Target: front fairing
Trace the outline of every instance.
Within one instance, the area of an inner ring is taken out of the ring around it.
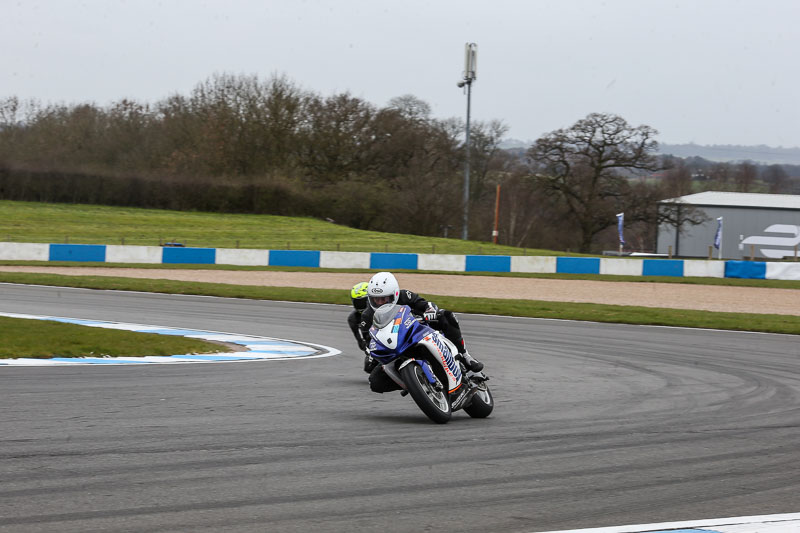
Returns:
[[[372,357],[382,364],[386,364],[394,360],[407,350],[416,344],[432,331],[431,328],[418,321],[412,313],[409,306],[398,306],[394,319],[384,328],[371,327],[369,331],[371,339],[369,349]]]

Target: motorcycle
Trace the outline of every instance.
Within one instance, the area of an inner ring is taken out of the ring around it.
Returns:
[[[472,418],[486,418],[492,411],[494,406],[493,397],[486,382],[490,379],[482,372],[470,372],[456,357],[457,351],[454,345],[441,333],[414,316],[408,306],[398,306],[394,318],[381,328],[374,326],[370,329],[369,355],[379,364],[390,378],[401,387],[401,396],[409,394],[421,410],[434,422],[443,424],[449,421],[453,412],[462,409]]]

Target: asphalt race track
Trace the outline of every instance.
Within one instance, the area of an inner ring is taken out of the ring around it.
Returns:
[[[318,359],[186,365],[0,367],[0,532],[337,531],[538,531],[800,511],[800,340],[789,336],[475,316],[461,316],[470,350],[486,363],[497,405],[491,418],[476,421],[459,411],[444,427],[430,423],[407,396],[371,394],[346,321],[347,307],[24,286],[0,284],[0,311],[121,321],[293,339],[340,348],[342,355]]]

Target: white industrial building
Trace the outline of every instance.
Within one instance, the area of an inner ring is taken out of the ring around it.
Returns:
[[[791,195],[708,191],[660,201],[658,205],[659,211],[671,210],[674,215],[680,208],[686,214],[690,206],[705,213],[706,220],[697,226],[684,222],[677,229],[675,224],[661,223],[658,228],[656,250],[659,254],[671,254],[678,257],[709,257],[709,247],[713,245],[718,226],[718,218],[722,216],[721,256],[725,259],[743,259],[753,257],[757,259],[786,260],[794,259],[800,244],[800,195]],[[714,258],[718,257],[718,249],[712,248]]]

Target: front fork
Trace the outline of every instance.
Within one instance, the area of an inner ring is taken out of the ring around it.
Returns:
[[[410,364],[418,364],[422,369],[429,383],[438,390],[442,390],[442,385],[437,379],[429,363],[423,359],[418,359],[410,358],[403,361],[396,369],[394,364],[388,364],[383,366],[384,371],[389,375],[391,379],[397,383],[404,391],[407,387],[399,373],[401,369]]]

